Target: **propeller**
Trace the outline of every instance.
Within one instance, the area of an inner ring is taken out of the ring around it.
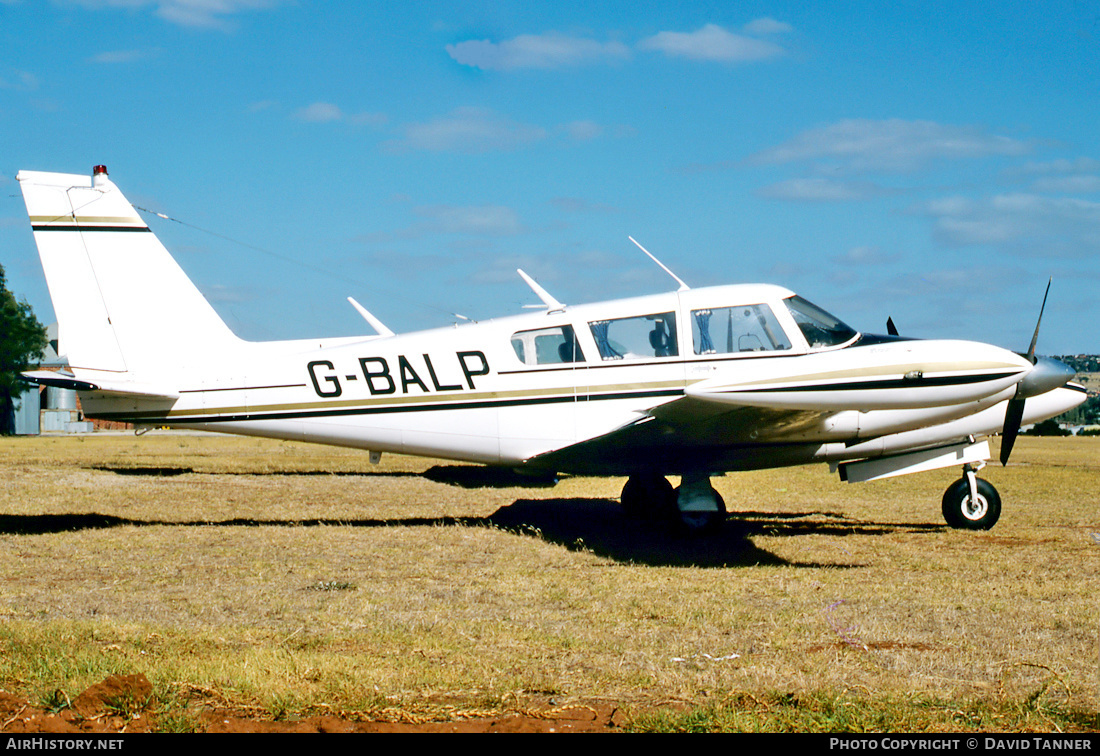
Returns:
[[[1007,407],[1004,427],[1002,433],[1002,438],[1000,452],[1000,459],[1002,466],[1006,466],[1019,431],[1022,421],[1025,399],[1016,398],[1010,399]]]
[[[1000,458],[1002,465],[1006,465],[1019,432],[1027,398],[1045,393],[1062,386],[1074,377],[1074,371],[1070,367],[1054,359],[1043,357],[1036,357],[1035,353],[1040,325],[1051,283],[1049,279],[1039,316],[1033,336],[1026,354],[1020,355],[1032,363],[1033,367],[1017,385],[1015,396],[1008,403],[1002,435]]]

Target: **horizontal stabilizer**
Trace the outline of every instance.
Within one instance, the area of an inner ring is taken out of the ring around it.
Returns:
[[[179,399],[178,393],[160,388],[129,382],[93,382],[82,380],[71,374],[45,370],[21,372],[22,379],[33,384],[88,392],[95,391],[122,396],[133,396],[150,398]]]

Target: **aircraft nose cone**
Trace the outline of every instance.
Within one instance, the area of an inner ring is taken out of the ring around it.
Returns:
[[[1063,386],[1075,376],[1075,371],[1069,366],[1057,360],[1046,357],[1038,357],[1032,369],[1018,386],[1017,398],[1026,398],[1039,395]]]

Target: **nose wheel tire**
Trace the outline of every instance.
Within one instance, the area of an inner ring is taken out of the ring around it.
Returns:
[[[991,483],[981,479],[976,480],[977,496],[972,498],[968,479],[964,477],[947,488],[942,501],[942,512],[945,520],[950,527],[958,529],[988,530],[994,526],[1000,517],[1001,509],[1001,501],[998,493]]]

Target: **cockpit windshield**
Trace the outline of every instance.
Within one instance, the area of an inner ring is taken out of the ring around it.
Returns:
[[[784,301],[799,328],[811,348],[822,348],[838,346],[847,343],[858,335],[856,331],[826,311],[798,296],[793,296]]]

